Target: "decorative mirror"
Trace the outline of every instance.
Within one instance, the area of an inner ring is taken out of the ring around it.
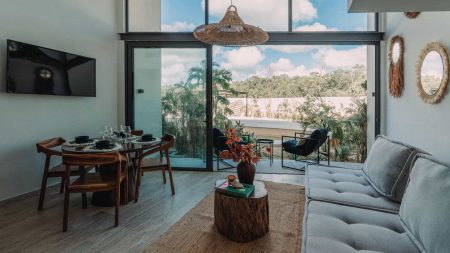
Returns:
[[[422,100],[427,103],[438,103],[444,96],[447,89],[449,78],[449,60],[447,50],[439,43],[434,42],[427,45],[422,51],[419,57],[416,70],[417,86],[418,93]]]
[[[412,19],[413,19],[417,18],[420,14],[420,12],[405,12],[404,14],[407,18]]]
[[[389,54],[390,67],[389,68],[389,88],[390,94],[394,97],[400,97],[402,94],[404,86],[404,74],[403,70],[404,66],[403,64],[404,44],[403,38],[399,36],[396,36],[391,39]]]

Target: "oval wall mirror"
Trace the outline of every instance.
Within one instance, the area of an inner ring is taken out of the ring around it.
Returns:
[[[392,59],[393,63],[397,63],[399,60],[401,52],[400,53],[401,47],[399,42],[395,42],[397,43],[393,44],[392,51]]]
[[[449,79],[448,77],[449,63],[448,55],[446,49],[438,43],[430,43],[422,50],[417,67],[417,87],[419,95],[425,103],[437,103],[442,99],[446,92]]]
[[[404,87],[403,59],[404,49],[404,45],[403,38],[399,36],[396,36],[391,39],[389,54],[390,67],[389,68],[389,88],[390,94],[394,97],[401,97]]]

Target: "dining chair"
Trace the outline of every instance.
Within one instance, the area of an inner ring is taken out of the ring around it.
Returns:
[[[174,187],[173,176],[170,160],[169,149],[175,146],[175,136],[169,134],[165,134],[161,139],[160,145],[156,147],[146,151],[141,154],[138,159],[137,172],[137,176],[135,192],[135,202],[139,201],[138,200],[141,183],[141,178],[144,172],[155,171],[161,170],[162,172],[164,185],[166,182],[166,170],[168,170],[171,187],[172,195],[175,195],[175,191]],[[159,152],[159,158],[146,158],[146,157]]]
[[[145,133],[144,132],[143,130],[133,130],[132,129],[131,134],[137,136],[141,136]]]
[[[55,166],[50,168],[51,158],[55,156],[60,158],[62,155],[62,151],[55,149],[67,141],[61,137],[57,137],[38,142],[36,145],[38,153],[42,153],[46,156],[43,175],[41,185],[39,201],[38,206],[38,210],[42,210],[46,191],[47,182],[48,178],[52,178],[57,177],[61,178],[60,193],[63,193],[64,188],[65,174],[65,166],[61,163]],[[79,173],[78,167],[71,167],[71,175],[78,175]]]
[[[144,132],[143,130],[132,130],[130,133],[133,135],[137,136],[141,136],[145,133]],[[135,160],[138,156],[139,155],[138,152],[134,152],[136,153],[132,153],[128,155],[131,161],[134,162]]]
[[[128,202],[128,160],[117,152],[113,152],[109,153],[87,154],[62,153],[63,164],[66,166],[65,175],[65,192],[64,205],[63,228],[63,232],[67,232],[70,193],[82,193],[82,207],[87,208],[87,202],[86,193],[89,192],[110,191],[114,191],[115,213],[115,226],[117,227],[119,223],[120,188],[121,183],[125,182],[125,192],[124,197],[126,205]],[[89,166],[114,166],[116,169],[115,173],[110,175],[100,174],[99,172],[91,173],[87,173],[82,169]],[[80,176],[74,182],[70,183],[71,170],[67,168],[72,166],[79,166],[80,170]],[[126,165],[123,167],[122,162]]]

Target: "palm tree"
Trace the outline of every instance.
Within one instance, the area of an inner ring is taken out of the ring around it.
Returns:
[[[200,65],[190,69],[187,80],[170,86],[165,92],[162,99],[163,119],[163,128],[165,132],[173,134],[177,136],[177,150],[179,154],[186,155],[193,157],[203,157],[205,148],[205,136],[197,133],[204,131],[204,120],[206,113],[205,106],[206,94],[205,90],[206,76],[206,62],[202,61]],[[216,125],[225,125],[229,121],[226,116],[233,113],[228,107],[229,103],[228,98],[222,94],[226,93],[231,94],[237,94],[231,87],[232,75],[230,71],[219,68],[219,64],[213,64],[213,109]]]

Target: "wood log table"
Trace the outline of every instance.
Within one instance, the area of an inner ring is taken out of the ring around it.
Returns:
[[[254,193],[247,198],[233,197],[217,191],[215,192],[214,207],[214,222],[218,232],[230,240],[243,243],[252,241],[265,235],[269,230],[269,211],[268,194],[263,182],[259,181],[254,181],[255,189]],[[222,184],[225,180],[216,180],[216,185]]]

